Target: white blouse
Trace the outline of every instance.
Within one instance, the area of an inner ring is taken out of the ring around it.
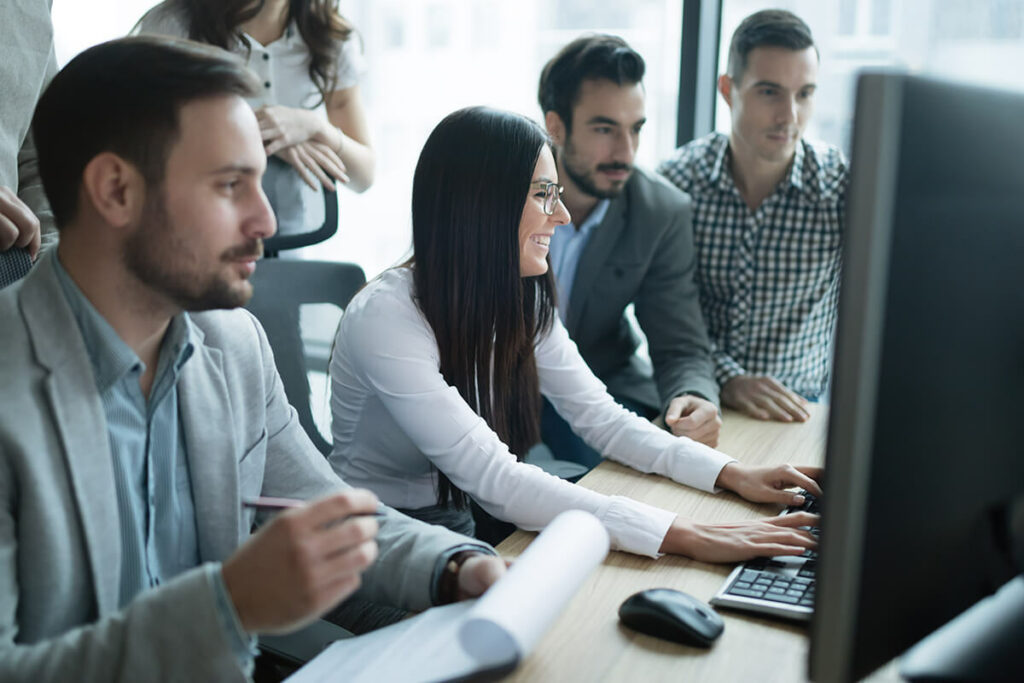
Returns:
[[[256,96],[248,100],[254,109],[266,105],[280,105],[317,111],[327,118],[326,109],[319,92],[309,75],[309,52],[294,21],[289,23],[282,37],[265,46],[247,34],[242,33],[249,44],[249,50],[240,41],[232,51],[247,59],[247,65],[259,77],[263,90]],[[188,24],[185,15],[165,2],[148,11],[138,22],[135,32],[188,38]],[[365,69],[356,34],[352,34],[342,45],[337,58],[335,90],[343,90],[357,85],[363,76]]]
[[[418,509],[436,504],[435,466],[490,514],[528,530],[540,530],[561,511],[578,508],[596,515],[608,529],[614,548],[655,557],[676,514],[620,496],[606,496],[576,485],[521,462],[443,377],[435,336],[412,298],[413,280],[409,267],[388,270],[357,294],[342,317],[331,362],[333,437],[332,467],[351,485],[369,488],[391,507]],[[733,459],[696,441],[671,435],[619,406],[589,369],[556,316],[551,331],[536,342],[535,353],[541,392],[589,446],[639,471],[661,474],[684,484],[712,492],[720,470]]]

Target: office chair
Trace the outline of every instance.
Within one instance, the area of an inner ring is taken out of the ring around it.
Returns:
[[[247,307],[260,321],[266,331],[289,402],[297,410],[301,424],[317,448],[326,456],[330,454],[331,444],[321,434],[315,424],[310,405],[310,387],[307,373],[312,370],[327,373],[331,343],[324,342],[307,351],[301,337],[299,319],[301,306],[309,304],[331,304],[343,310],[357,291],[365,284],[365,274],[358,265],[350,263],[270,259],[261,261],[252,277],[254,295]]]
[[[26,275],[29,271],[32,265],[31,259],[27,250],[20,248],[12,248],[8,250],[0,253],[0,289],[12,284]]]
[[[295,223],[302,223],[302,195],[308,195],[311,191],[299,181],[292,167],[276,157],[270,157],[264,180],[264,189],[274,208],[278,223],[278,232],[264,242],[264,255],[268,258],[277,257],[281,251],[296,249],[325,241],[336,233],[338,228],[338,192],[321,189],[324,205],[324,219],[322,224],[314,230],[305,232],[295,231]]]

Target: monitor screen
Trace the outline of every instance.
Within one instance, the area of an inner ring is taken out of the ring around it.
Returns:
[[[1007,548],[1009,507],[1024,493],[1024,95],[900,74],[862,74],[858,83],[844,254],[822,513],[822,539],[809,671],[813,681],[854,680],[881,666],[1022,571]]]

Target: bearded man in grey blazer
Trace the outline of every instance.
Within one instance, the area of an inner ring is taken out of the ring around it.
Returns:
[[[260,323],[239,307],[251,296],[250,276],[275,223],[259,183],[266,161],[257,120],[244,98],[261,85],[228,53],[186,42],[136,38],[103,44],[81,54],[57,75],[41,99],[34,121],[41,174],[62,238],[24,280],[0,293],[4,348],[0,361],[0,681],[243,681],[252,670],[254,635],[292,630],[323,614],[361,586],[367,598],[411,609],[479,594],[504,571],[504,564],[483,543],[410,519],[379,504],[371,492],[347,488],[308,439],[287,401]],[[254,515],[241,501],[263,495],[309,500],[253,529]]]
[[[695,261],[692,234],[692,203],[688,197],[658,177],[633,167],[640,132],[646,120],[642,80],[645,68],[643,58],[618,36],[589,34],[568,44],[546,64],[540,78],[538,97],[555,150],[559,174],[564,183],[563,200],[573,221],[558,228],[551,240],[549,257],[558,287],[558,313],[586,362],[621,405],[650,419],[662,414],[671,432],[715,446],[719,437],[718,389],[713,377],[709,343],[694,279]],[[557,457],[594,466],[601,458],[572,433],[550,404],[545,403],[542,419],[543,439]],[[648,342],[651,364],[637,354],[640,343],[625,312],[631,303]]]

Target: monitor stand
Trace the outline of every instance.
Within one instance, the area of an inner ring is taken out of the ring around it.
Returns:
[[[908,650],[901,660],[899,673],[910,681],[923,682],[974,681],[1024,681],[1024,578],[1023,574],[1008,582],[993,595],[982,600]]]

